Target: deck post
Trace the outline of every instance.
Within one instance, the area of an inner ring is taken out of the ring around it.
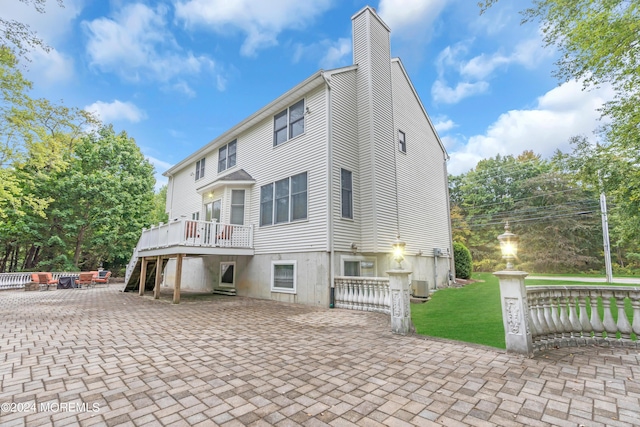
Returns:
[[[143,296],[144,294],[146,278],[147,262],[147,258],[143,257],[142,256],[141,263],[140,281],[139,284],[139,296]]]
[[[180,304],[180,289],[181,283],[182,267],[182,263],[184,254],[177,254],[175,280],[174,287],[173,304]]]
[[[162,269],[163,263],[162,256],[157,256],[156,261],[155,287],[154,288],[154,299],[159,299],[160,295],[160,289],[162,274]]]

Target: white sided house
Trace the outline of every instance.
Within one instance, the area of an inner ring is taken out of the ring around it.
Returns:
[[[400,60],[390,56],[390,30],[370,6],[353,15],[353,66],[317,72],[165,172],[168,179],[167,206],[170,222],[144,230],[127,273],[127,289],[137,289],[136,276],[151,277],[156,270],[156,279],[163,289],[217,292],[321,306],[333,305],[331,288],[340,276],[386,277],[386,271],[398,265],[391,259],[392,245],[398,235],[406,244],[404,269],[410,270],[413,295],[425,296],[434,289],[448,286],[453,267],[446,161],[448,156]]]

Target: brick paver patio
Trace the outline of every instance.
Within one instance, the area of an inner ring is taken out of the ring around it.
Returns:
[[[511,356],[500,350],[416,336],[403,337],[390,334],[388,317],[380,314],[315,308],[229,296],[183,297],[181,305],[120,292],[115,285],[107,288],[42,292],[0,291],[0,397],[2,426],[78,425],[169,426],[249,425],[308,426],[430,426],[494,426],[619,426],[640,425],[640,353],[636,350],[593,348],[560,349],[528,359]]]

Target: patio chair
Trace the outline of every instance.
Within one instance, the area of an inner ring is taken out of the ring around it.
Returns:
[[[103,284],[108,285],[110,276],[111,276],[111,271],[103,271],[105,270],[98,272],[97,276],[94,276],[93,279],[94,285],[101,284]]]
[[[49,286],[53,284],[56,288],[58,284],[58,280],[54,280],[52,276],[52,273],[38,273],[38,281],[40,285],[40,289],[43,290],[49,290]]]
[[[87,288],[89,288],[95,286],[94,277],[94,276],[93,272],[81,272],[78,279],[76,281],[76,285],[78,285],[81,289],[84,284]]]

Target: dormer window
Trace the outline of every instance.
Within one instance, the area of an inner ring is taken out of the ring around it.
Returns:
[[[236,165],[236,152],[237,140],[235,140],[219,148],[218,163],[218,173],[219,173]]]
[[[274,116],[274,146],[276,146],[303,133],[304,133],[304,99],[303,99],[282,111]]]
[[[202,158],[202,159],[196,162],[195,179],[196,181],[204,177],[205,169],[205,158]]]

